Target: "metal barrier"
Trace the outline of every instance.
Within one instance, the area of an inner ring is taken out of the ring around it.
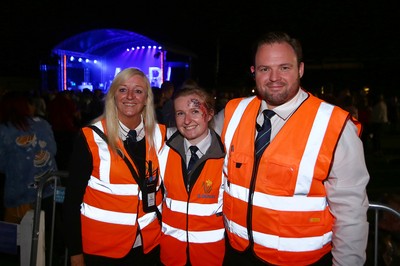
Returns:
[[[369,210],[373,210],[375,212],[374,219],[374,265],[377,266],[378,264],[378,245],[379,227],[378,229],[379,221],[379,211],[386,211],[391,213],[395,215],[396,217],[400,219],[400,212],[399,212],[387,205],[381,204],[383,203],[370,202],[369,206]]]
[[[47,173],[39,182],[38,185],[37,197],[34,214],[34,218],[32,236],[32,241],[30,257],[30,266],[35,266],[36,265],[38,245],[39,235],[40,216],[42,199],[43,189],[49,182],[53,181],[54,187],[53,204],[52,219],[50,244],[49,261],[48,265],[52,265],[53,244],[54,240],[55,213],[56,202],[60,202],[62,197],[59,196],[58,190],[59,186],[60,178],[68,178],[68,172],[64,171],[55,171]]]

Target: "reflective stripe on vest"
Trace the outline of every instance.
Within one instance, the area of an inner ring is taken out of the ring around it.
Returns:
[[[185,201],[181,201],[172,199],[167,197],[165,201],[166,206],[172,211],[191,215],[206,216],[215,215],[216,213],[219,209],[221,205],[220,201],[217,202],[219,203],[210,204],[188,203]],[[223,195],[223,193],[220,194]]]
[[[154,137],[153,135],[154,139],[155,149],[157,153],[159,152],[161,147],[162,147],[163,143],[163,137],[161,131],[161,130],[158,124],[157,125],[155,128]]]
[[[158,155],[159,165],[160,171],[160,175],[161,179],[164,179],[164,176],[166,165],[169,152],[170,148],[168,147],[170,146],[164,145],[160,151]]]
[[[129,213],[125,213],[103,210],[89,205],[89,204],[83,203],[81,209],[81,213],[85,216],[94,220],[100,221],[108,223],[127,225],[134,225],[136,224],[136,220],[137,214]]]
[[[309,135],[306,147],[300,163],[299,170],[295,192],[296,195],[307,195],[309,191],[315,166],[320,149],[321,145],[322,144],[333,109],[333,105],[328,104],[323,102],[320,106],[316,115],[313,126]],[[314,167],[309,167],[310,165],[314,166]]]
[[[257,232],[253,232],[254,242],[260,245],[270,248],[276,249],[282,251],[300,252],[316,250],[321,248],[321,243],[326,244],[330,242],[332,237],[332,232],[328,232],[322,236],[313,237],[291,238],[283,237]],[[243,238],[248,240],[247,235],[247,228],[240,225],[231,221],[230,224],[230,232],[233,232]]]
[[[169,235],[183,242],[200,243],[206,244],[207,243],[216,242],[221,240],[224,239],[224,230],[226,229],[221,229],[196,232],[198,231],[188,231],[172,227],[164,223],[162,225],[162,230],[163,232],[167,232],[166,235]]]
[[[246,108],[248,105],[256,96],[251,96],[253,97],[244,98],[239,104],[235,110],[230,121],[229,122],[225,135],[225,142],[226,154],[228,155],[230,152],[231,145],[230,145],[233,138],[234,133]],[[227,173],[228,157],[229,156],[225,156],[224,164],[223,169],[224,173]]]
[[[326,207],[327,203],[325,197],[307,197],[303,196],[283,197],[265,194],[264,193],[254,192],[253,205],[279,211],[300,211],[298,212],[307,211],[323,211]],[[228,185],[227,181],[225,178],[224,187],[226,192],[233,197],[241,200],[246,202],[248,199],[248,189],[246,188],[232,183]]]
[[[108,183],[110,183],[110,172],[111,164],[110,166],[111,161],[111,157],[109,149],[108,144],[104,141],[102,139],[98,134],[94,134],[94,139],[97,144],[99,149],[100,164],[99,175],[100,173],[99,179],[104,181]],[[96,126],[103,132],[105,131],[101,122],[100,121],[94,124]]]
[[[103,181],[91,176],[89,181],[88,182],[88,186],[89,186],[94,189],[102,192],[115,194],[120,195],[133,195],[137,197],[139,188],[137,184],[113,184],[107,183],[106,187],[104,183],[103,185]]]
[[[151,213],[147,213],[138,219],[138,223],[142,231],[146,226],[147,226],[157,219],[158,219],[154,212],[149,212]],[[161,204],[157,205],[157,207],[161,213],[162,206],[162,202]]]

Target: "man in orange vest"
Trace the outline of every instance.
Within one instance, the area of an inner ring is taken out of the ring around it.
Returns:
[[[224,265],[364,265],[366,258],[366,249],[368,234],[367,210],[369,205],[366,190],[369,177],[364,158],[362,143],[360,139],[361,127],[347,112],[338,107],[320,100],[300,87],[300,80],[304,72],[301,44],[297,40],[282,32],[271,32],[261,37],[255,46],[254,57],[254,64],[251,68],[257,88],[257,96],[230,100],[225,107],[221,138],[225,145],[227,154],[224,165],[224,200],[223,211],[228,242]],[[256,150],[255,139],[266,134],[268,139],[262,141],[264,150]],[[264,134],[264,121],[271,123]],[[268,117],[264,115],[264,110],[269,113]]]

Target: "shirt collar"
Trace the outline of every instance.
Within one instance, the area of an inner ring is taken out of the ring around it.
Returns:
[[[282,119],[284,120],[288,119],[291,115],[300,105],[308,96],[308,95],[304,90],[300,88],[296,95],[289,101],[281,105],[274,108],[273,110],[276,114],[278,116]],[[257,117],[257,123],[262,126],[264,119],[262,112],[266,109],[268,109],[267,103],[263,100],[262,100],[258,116]]]
[[[198,143],[196,145],[202,155],[204,155],[210,146],[211,144],[211,136],[210,131],[208,128],[208,133],[206,137]],[[193,145],[185,138],[184,139],[184,146],[186,153],[186,154],[190,153],[189,147]]]
[[[141,117],[141,121],[139,125],[135,128],[135,130],[137,133],[137,141],[138,141],[142,140],[145,136],[144,126],[143,117]],[[120,127],[119,130],[119,136],[123,141],[126,140],[128,133],[131,130],[120,121],[119,122]]]

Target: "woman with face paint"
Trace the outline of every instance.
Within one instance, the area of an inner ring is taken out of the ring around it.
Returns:
[[[222,265],[225,250],[224,227],[222,216],[222,167],[225,154],[222,142],[210,124],[214,115],[214,101],[210,94],[198,87],[184,87],[175,94],[174,105],[177,131],[168,139],[159,157],[161,176],[164,182],[165,192],[165,197],[163,205],[162,234],[160,246],[161,262],[165,265]]]

